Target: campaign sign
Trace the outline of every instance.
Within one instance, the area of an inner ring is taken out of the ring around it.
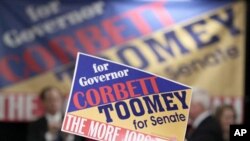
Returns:
[[[62,131],[97,140],[108,141],[183,141],[185,134],[191,97],[191,88],[177,82],[128,66],[124,65],[100,58],[81,53],[78,53],[72,85],[69,100],[62,127]]]

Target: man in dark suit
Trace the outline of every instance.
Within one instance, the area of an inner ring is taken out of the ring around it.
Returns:
[[[57,88],[53,87],[47,87],[41,91],[40,98],[43,104],[45,111],[45,115],[29,125],[27,140],[30,141],[82,141],[87,140],[87,139],[64,133],[60,131],[63,118],[62,108],[63,104],[63,96],[61,92]]]
[[[191,103],[189,117],[190,122],[191,120],[191,126],[187,131],[187,135],[186,133],[187,139],[189,141],[223,141],[222,137],[222,133],[221,128],[218,122],[214,117],[212,117],[209,111],[210,102],[210,98],[208,92],[204,90],[198,89],[194,89],[193,91]]]

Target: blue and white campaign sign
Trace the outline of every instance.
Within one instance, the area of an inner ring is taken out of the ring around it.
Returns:
[[[39,103],[38,95],[41,89],[47,86],[57,86],[65,95],[69,93],[74,69],[74,63],[78,51],[98,56],[160,75],[182,83],[209,91],[212,97],[211,108],[225,103],[232,105],[236,109],[238,122],[242,121],[243,109],[245,52],[246,14],[246,1],[232,0],[165,0],[51,0],[0,0],[0,98],[0,121],[7,122],[24,122],[31,121],[41,116],[43,110]]]
[[[175,141],[183,141],[185,134],[191,97],[191,89],[190,87],[168,79],[128,66],[93,56],[81,53],[78,53],[72,85],[68,104],[65,117],[62,128],[62,131],[98,140],[109,141],[156,141],[160,140]]]

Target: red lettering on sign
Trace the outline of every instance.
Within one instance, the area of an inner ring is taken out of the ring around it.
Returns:
[[[53,52],[57,57],[63,64],[69,63],[71,61],[69,57],[70,56],[75,57],[78,51],[78,50],[75,46],[75,41],[71,36],[67,35],[63,35],[56,37],[49,41],[49,44]]]
[[[8,56],[7,56],[1,59],[0,61],[1,71],[2,77],[11,82],[14,82],[20,80],[20,77],[17,76],[13,70],[14,69],[11,69],[9,65],[11,64],[9,63],[13,61],[16,62],[20,62],[20,58],[18,56],[14,55],[10,55]]]
[[[102,93],[101,97],[102,95],[102,99],[104,103],[108,103],[108,101],[114,102],[115,100],[114,95],[112,93],[112,88],[108,86],[104,86],[99,88],[100,89],[100,93]]]
[[[79,97],[80,95],[83,99],[84,95],[84,93],[82,92],[76,92],[75,94],[74,92],[73,101],[73,102],[76,108],[81,109],[88,107],[87,106],[87,105],[86,101],[82,101],[80,102],[85,104],[82,106],[79,101]]]
[[[37,73],[41,72],[45,70],[51,69],[52,68],[56,65],[54,57],[45,49],[46,48],[40,45],[38,45],[36,46],[31,47],[26,50],[25,49],[24,55],[24,59],[26,62],[28,67],[33,71]],[[35,57],[38,55],[40,61],[43,61],[43,64],[46,66],[44,67],[43,67],[36,62],[38,62]]]
[[[104,86],[97,89],[91,89],[85,90],[85,95],[84,93],[79,91],[79,92],[74,93],[73,98],[73,102],[76,108],[79,109],[83,109],[89,107],[96,106],[101,104],[105,104],[116,101],[119,101],[130,98],[138,97],[142,95],[148,95],[149,93],[135,94],[135,89],[137,88],[141,88],[141,84],[142,84],[144,88],[142,89],[147,89],[142,92],[147,92],[149,91],[145,86],[141,81],[147,81],[153,89],[152,93],[159,93],[159,90],[156,83],[156,77],[149,77],[147,78],[143,78],[141,79],[128,81],[124,83],[120,82],[121,83],[116,83],[110,86]],[[81,99],[79,99],[79,96],[81,96]],[[103,89],[105,88],[106,90]]]
[[[85,48],[87,53],[93,54],[96,53],[101,50],[104,49],[108,48],[111,45],[109,40],[101,31],[97,26],[89,26],[91,27],[83,28],[82,28],[76,31],[76,35],[79,40],[79,41]],[[99,48],[96,47],[98,43],[99,47]]]

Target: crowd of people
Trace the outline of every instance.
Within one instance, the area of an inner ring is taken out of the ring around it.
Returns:
[[[188,124],[186,132],[186,141],[229,141],[229,130],[231,124],[235,124],[236,118],[236,113],[234,109],[231,105],[222,105],[217,108],[215,112],[210,112],[210,96],[208,92],[204,90],[200,89],[193,89]],[[37,120],[31,123],[28,129],[28,133],[27,140],[32,141],[36,140],[37,141],[93,141],[93,140],[65,133],[60,131],[62,123],[63,117],[63,110],[62,110],[64,98],[62,92],[58,88],[54,87],[46,87],[41,91],[40,95],[40,99],[42,102],[45,110],[45,114]]]

